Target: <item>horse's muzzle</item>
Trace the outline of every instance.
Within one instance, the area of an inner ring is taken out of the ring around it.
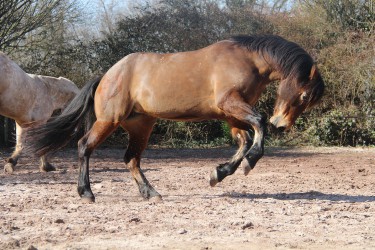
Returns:
[[[279,132],[283,132],[289,129],[290,126],[289,125],[288,121],[282,116],[273,116],[270,118],[270,122],[276,127]]]

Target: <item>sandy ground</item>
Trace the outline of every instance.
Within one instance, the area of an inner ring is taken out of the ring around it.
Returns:
[[[76,150],[66,150],[56,154],[53,163],[60,170],[52,173],[39,173],[36,159],[22,158],[14,175],[0,174],[0,249],[217,249],[375,249],[375,149],[349,148],[267,148],[266,154],[248,176],[244,176],[241,169],[213,188],[209,187],[208,177],[212,169],[229,158],[236,148],[204,149],[148,149],[143,159],[144,173],[152,184],[163,196],[163,201],[157,203],[144,200],[139,196],[136,184],[122,162],[123,149],[97,149],[92,158],[91,175],[92,189],[96,196],[96,204],[86,204],[81,202],[76,191],[77,171]],[[5,158],[10,152],[2,150],[1,156]]]

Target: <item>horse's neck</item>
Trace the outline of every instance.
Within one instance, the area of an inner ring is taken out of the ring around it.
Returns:
[[[276,81],[282,79],[282,74],[275,65],[273,61],[266,55],[263,56],[259,54],[254,52],[250,52],[250,55],[252,60],[260,75],[266,78],[270,82]]]

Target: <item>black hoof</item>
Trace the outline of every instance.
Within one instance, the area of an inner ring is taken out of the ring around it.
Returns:
[[[40,166],[40,170],[41,172],[45,172],[56,171],[56,168],[52,165],[48,163],[44,165],[42,165]]]
[[[14,171],[14,167],[12,163],[8,163],[4,165],[4,172],[8,174],[12,174]]]

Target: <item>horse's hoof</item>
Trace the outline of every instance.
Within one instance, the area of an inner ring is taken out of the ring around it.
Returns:
[[[45,172],[56,171],[56,168],[54,166],[50,164],[45,164],[47,165],[42,165],[40,168],[40,170],[41,172]]]
[[[6,164],[5,164],[4,168],[4,172],[8,174],[12,174],[14,171],[14,167],[12,163],[8,163]]]
[[[155,203],[159,203],[163,201],[162,196],[160,195],[155,195],[157,196],[150,197],[149,200],[150,202]]]
[[[244,175],[247,176],[252,169],[252,167],[251,167],[247,158],[244,158],[241,163],[241,167],[243,167]]]
[[[218,179],[217,169],[216,168],[211,172],[210,179],[210,186],[213,187],[219,182]]]
[[[81,201],[84,203],[89,203],[87,204],[95,203],[95,197],[93,196],[81,196]]]
[[[90,188],[89,187],[79,186],[77,188],[78,193],[81,198],[82,201],[86,203],[91,203],[95,202],[95,197]]]
[[[95,197],[92,192],[86,191],[82,192],[84,193],[79,193],[80,197],[81,197],[81,201],[84,203],[94,203],[95,201]]]

